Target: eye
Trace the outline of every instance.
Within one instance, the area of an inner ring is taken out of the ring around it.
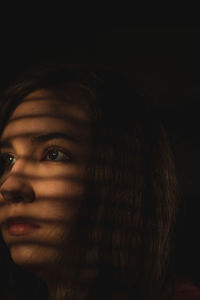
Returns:
[[[8,153],[1,153],[0,156],[1,165],[2,163],[5,168],[12,166],[16,161],[16,159],[12,154]]]
[[[1,175],[7,170],[13,166],[16,161],[16,159],[12,154],[8,153],[1,153],[0,156],[0,175]]]
[[[59,149],[54,148],[47,150],[47,151],[43,159],[49,161],[69,161],[70,159],[70,155]]]

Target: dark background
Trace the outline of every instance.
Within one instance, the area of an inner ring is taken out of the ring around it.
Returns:
[[[182,200],[184,204],[184,208],[180,222],[180,231],[177,238],[179,253],[177,257],[180,273],[191,277],[200,285],[200,247],[199,243],[200,221],[200,133],[200,121],[199,117],[200,103],[200,25],[144,25],[140,24],[118,25],[114,25],[82,27],[76,28],[68,26],[63,30],[56,30],[55,28],[41,29],[39,33],[33,30],[22,33],[15,32],[13,27],[12,35],[9,34],[1,38],[0,57],[1,61],[0,78],[0,88],[3,89],[23,69],[38,62],[53,59],[62,59],[70,63],[85,63],[109,65],[114,66],[126,74],[130,75],[135,86],[145,94],[159,112],[165,124],[172,143],[181,188]]]

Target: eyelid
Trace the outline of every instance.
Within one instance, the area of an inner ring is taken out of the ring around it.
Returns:
[[[0,154],[8,153],[14,155],[14,149],[9,147],[7,148],[8,147],[3,147],[1,148],[0,149]]]
[[[10,155],[16,158],[16,154],[13,153],[13,151],[11,151],[4,149],[3,151],[1,148],[0,153],[0,155],[1,157],[5,155]]]

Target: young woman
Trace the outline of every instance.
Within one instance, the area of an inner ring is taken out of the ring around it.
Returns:
[[[37,68],[27,72],[8,88],[1,98],[1,145],[0,218],[1,233],[0,256],[1,299],[49,299],[53,300],[74,299],[116,299],[158,300],[165,299],[172,299],[174,274],[172,256],[173,250],[172,243],[178,203],[177,184],[172,156],[164,128],[150,107],[128,82],[114,72],[87,66],[53,66]]]

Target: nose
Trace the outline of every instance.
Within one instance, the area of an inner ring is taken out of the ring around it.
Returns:
[[[35,197],[34,192],[31,186],[27,181],[25,177],[18,174],[13,174],[9,176],[8,177],[8,178],[4,180],[0,187],[0,194],[1,194],[4,201],[9,202],[17,203],[18,202],[33,202]]]

